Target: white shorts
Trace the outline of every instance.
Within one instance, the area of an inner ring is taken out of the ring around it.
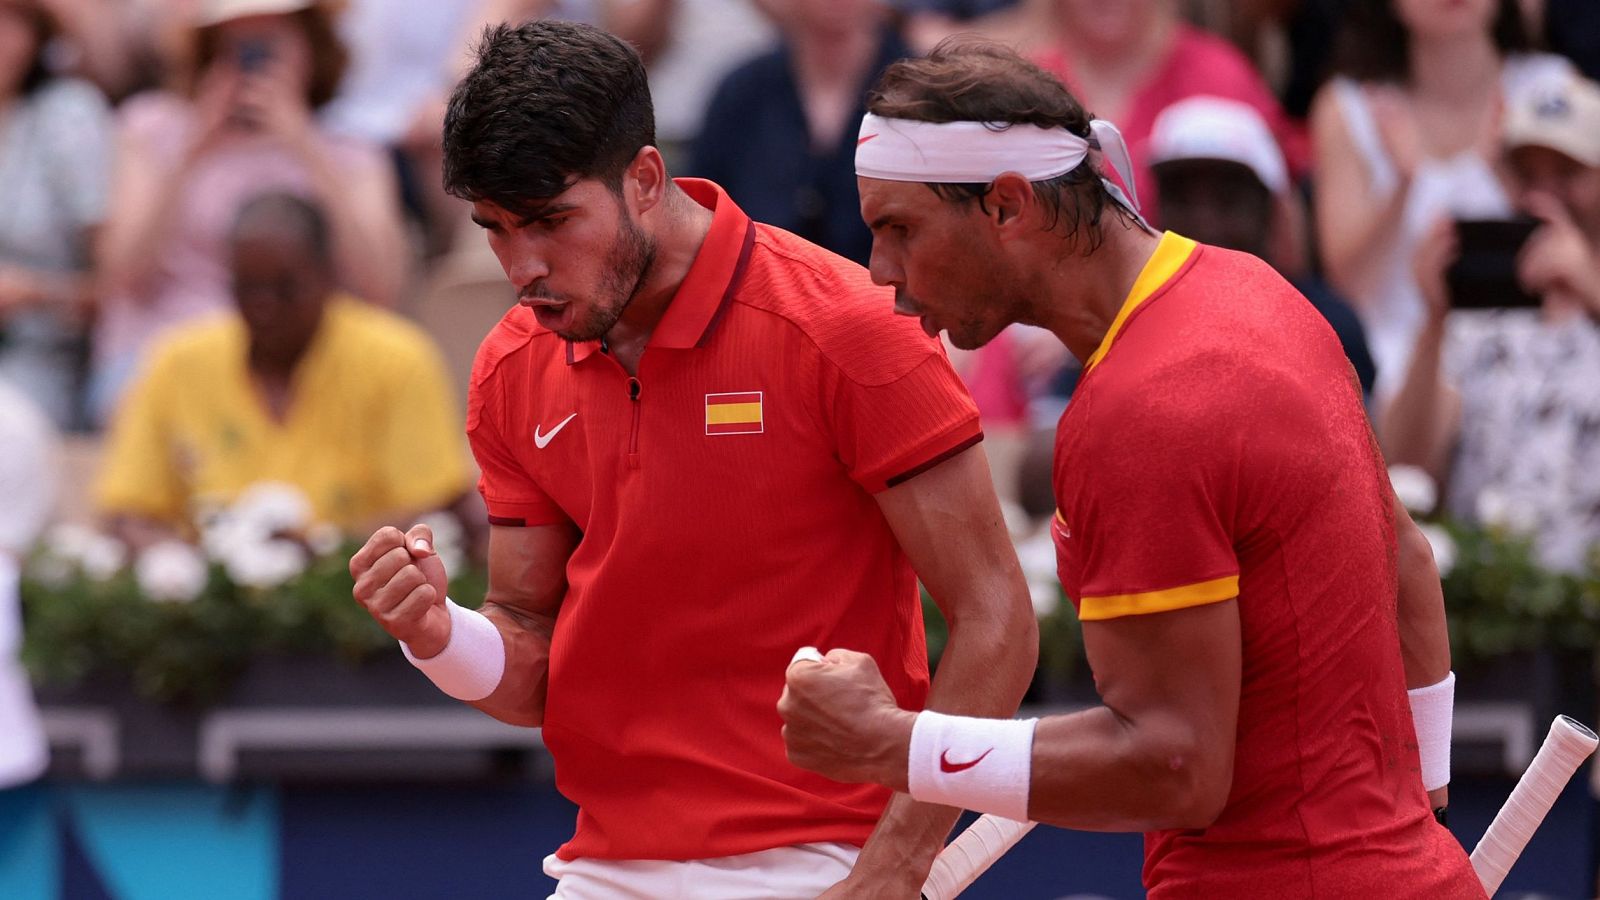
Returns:
[[[727,857],[682,861],[581,859],[565,861],[552,854],[544,859],[543,872],[559,882],[550,900],[726,900],[812,900],[850,874],[860,848],[842,843],[811,843]]]

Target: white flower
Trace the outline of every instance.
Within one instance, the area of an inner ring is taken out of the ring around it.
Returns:
[[[1415,466],[1405,465],[1396,465],[1389,468],[1388,473],[1394,491],[1405,508],[1416,515],[1429,515],[1434,509],[1438,500],[1437,484],[1425,470]]]
[[[97,535],[94,531],[81,525],[69,523],[62,523],[52,527],[45,536],[44,545],[46,552],[54,558],[79,565],[87,549],[95,542]]]
[[[1537,514],[1529,505],[1516,503],[1508,493],[1496,487],[1485,487],[1478,495],[1475,502],[1476,519],[1483,525],[1505,529],[1517,533],[1530,533],[1536,530],[1538,525]]]
[[[319,522],[307,529],[305,536],[306,542],[313,554],[319,557],[331,556],[339,550],[343,542],[344,536],[339,528],[329,523]]]
[[[1457,560],[1457,548],[1453,539],[1445,529],[1432,523],[1418,523],[1418,527],[1427,539],[1431,547],[1438,572],[1442,576],[1447,576],[1452,570]]]
[[[259,545],[271,539],[271,533],[259,527],[254,523],[225,514],[213,518],[201,531],[200,544],[206,555],[212,560],[225,563],[238,548]]]
[[[95,534],[83,551],[80,562],[86,575],[95,581],[105,581],[114,576],[127,562],[127,549],[120,541],[105,535]]]
[[[229,509],[229,517],[248,524],[269,535],[287,531],[301,531],[312,522],[312,510],[310,502],[302,491],[293,485],[281,482],[257,482],[244,490]]]
[[[223,562],[228,575],[236,583],[244,586],[263,589],[276,587],[303,573],[307,563],[305,551],[296,543],[284,540],[272,540],[264,542],[237,545],[230,548]]]
[[[135,576],[143,594],[150,599],[161,602],[187,603],[193,601],[205,587],[207,576],[207,562],[195,548],[183,542],[169,540],[152,545],[141,553],[135,564]]]
[[[1029,581],[1030,598],[1037,618],[1043,619],[1056,612],[1060,603],[1060,595],[1058,586],[1053,580],[1047,583],[1043,581]]]

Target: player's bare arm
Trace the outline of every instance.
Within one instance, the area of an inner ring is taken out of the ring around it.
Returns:
[[[1417,688],[1437,683],[1450,673],[1451,659],[1442,586],[1430,544],[1397,497],[1394,501],[1394,516],[1398,555],[1398,616],[1402,655],[1408,688]]]
[[[1430,544],[1397,497],[1393,502],[1398,558],[1397,617],[1406,684],[1412,700],[1414,719],[1436,718],[1428,713],[1429,705],[1439,707],[1443,731],[1425,721],[1417,721],[1418,740],[1423,752],[1425,787],[1429,787],[1429,803],[1436,810],[1448,805],[1448,786],[1435,783],[1448,775],[1448,753],[1453,695],[1450,648],[1442,586]],[[1442,763],[1433,758],[1443,752]],[[1431,774],[1442,767],[1442,774]]]
[[[467,702],[498,719],[515,725],[542,725],[551,638],[557,613],[566,590],[565,565],[579,539],[576,529],[566,524],[529,527],[493,527],[489,541],[489,590],[478,614],[497,631],[504,648],[504,667],[490,693]],[[442,564],[433,550],[431,530],[421,524],[404,533],[393,527],[380,528],[350,562],[355,597],[391,636],[404,643],[416,661],[438,660],[453,640],[467,640],[468,634],[453,635],[460,611],[453,615],[446,605],[447,582]]]
[[[1027,796],[1026,815],[1037,821],[1076,829],[1118,831],[1208,827],[1223,810],[1231,786],[1241,678],[1241,637],[1236,599],[1176,611],[1084,623],[1084,644],[1104,705],[1082,712],[1039,720],[1031,739],[1031,770],[1006,773]],[[790,757],[798,764],[839,780],[874,781],[902,791],[909,789],[908,765],[915,715],[896,708],[871,659],[859,654],[832,650],[824,663],[800,661],[790,668],[783,712]]]
[[[897,486],[876,495],[884,516],[949,625],[949,639],[927,701],[930,709],[966,715],[1009,716],[1015,712],[1031,678],[1037,658],[1037,625],[1028,593],[994,493],[986,454],[980,444]],[[842,896],[859,889],[863,896],[872,895],[866,885],[900,884],[915,894],[957,817],[957,809],[914,802],[906,794],[895,795],[859,858],[851,879],[827,897]]]

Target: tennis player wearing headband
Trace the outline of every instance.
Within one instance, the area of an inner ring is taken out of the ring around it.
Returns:
[[[1430,812],[1430,789],[1441,804],[1448,773],[1451,678],[1441,590],[1428,546],[1394,498],[1364,413],[1357,381],[1331,329],[1311,305],[1259,259],[1151,230],[1137,214],[1116,130],[1093,120],[1053,78],[995,45],[953,43],[889,69],[870,98],[857,156],[862,213],[875,235],[871,274],[896,289],[896,309],[962,347],[978,347],[1016,321],[1052,330],[1086,370],[1058,429],[1054,478],[1059,578],[1077,607],[1102,706],[1029,722],[968,718],[898,709],[868,655],[835,649],[824,660],[794,662],[779,707],[791,760],[841,781],[875,781],[924,800],[1073,828],[1146,832],[1145,882],[1151,898],[1349,897],[1444,898],[1483,896],[1462,849]],[[1101,157],[1122,173],[1124,192],[1102,178]]]

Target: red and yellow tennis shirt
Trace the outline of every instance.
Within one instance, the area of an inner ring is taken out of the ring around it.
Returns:
[[[563,858],[691,859],[733,855],[808,841],[865,842],[890,794],[880,787],[841,784],[794,767],[786,759],[776,707],[790,655],[800,646],[849,647],[875,657],[902,707],[921,709],[929,680],[916,577],[872,496],[979,442],[978,414],[936,340],[925,337],[914,319],[893,316],[891,291],[874,286],[864,269],[776,228],[754,223],[713,183],[684,179],[677,184],[714,215],[708,236],[643,354],[634,379],[598,343],[570,344],[540,327],[524,307],[510,311],[481,347],[469,394],[468,433],[482,472],[480,487],[493,522],[505,526],[574,522],[584,535],[567,567],[568,587],[553,637],[544,730],[560,790],[580,807],[575,837],[557,852]]]
[[[1482,896],[1461,847],[1431,816],[1422,786],[1395,620],[1397,584],[1391,490],[1366,418],[1357,381],[1330,327],[1305,299],[1256,258],[1166,234],[1095,354],[1058,428],[1055,467],[1058,518],[1054,525],[1060,576],[1083,621],[1149,614],[1238,598],[1244,654],[1233,786],[1221,817],[1210,828],[1147,833],[1144,882],[1154,900],[1198,897],[1433,898]]]

